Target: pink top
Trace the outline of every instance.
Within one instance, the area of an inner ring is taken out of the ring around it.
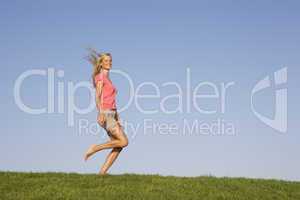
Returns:
[[[95,76],[95,83],[97,84],[98,81],[103,80],[103,84],[101,96],[100,103],[102,105],[97,105],[102,109],[116,109],[116,98],[117,90],[110,80],[108,78],[104,73],[100,73]]]

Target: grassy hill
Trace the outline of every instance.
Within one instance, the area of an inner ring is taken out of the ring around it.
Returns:
[[[224,199],[233,200],[238,199],[277,200],[290,199],[300,200],[300,182],[294,182],[278,180],[255,179],[237,178],[217,178],[212,176],[186,177],[163,176],[155,175],[140,175],[132,174],[99,176],[91,174],[63,173],[46,173],[4,172],[0,172],[0,199],[7,200],[11,199],[15,200],[22,199],[96,199],[114,199],[118,200],[129,199],[151,199],[155,200],[164,199],[200,199],[209,200],[216,199],[220,200]]]

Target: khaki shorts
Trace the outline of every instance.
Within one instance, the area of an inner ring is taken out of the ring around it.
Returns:
[[[108,131],[117,126],[118,124],[116,116],[116,111],[114,110],[100,110],[99,115],[102,113],[105,115],[105,121],[102,127],[106,130]]]

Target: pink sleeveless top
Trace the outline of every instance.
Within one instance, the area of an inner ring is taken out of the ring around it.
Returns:
[[[100,104],[102,105],[97,105],[102,109],[116,109],[116,98],[117,90],[110,80],[109,80],[107,76],[102,73],[100,73],[95,76],[95,82],[97,86],[97,82],[101,80],[103,81],[103,85],[102,90],[101,97],[97,97],[100,98]]]

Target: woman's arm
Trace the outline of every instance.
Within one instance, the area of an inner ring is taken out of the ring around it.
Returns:
[[[101,96],[102,92],[103,85],[103,81],[101,80],[102,81],[98,81],[96,85],[96,97],[95,95],[96,105],[98,110],[101,110],[101,106],[102,100]]]
[[[103,85],[103,81],[101,80],[102,81],[98,81],[96,85],[96,105],[98,110],[99,111],[102,109],[101,107],[102,99],[101,97]],[[98,120],[97,118],[98,123],[102,126],[104,125],[106,119],[105,118],[104,114],[100,112],[99,112],[98,112]]]
[[[116,113],[115,118],[117,122],[121,125],[121,123],[118,111],[116,111]]]

